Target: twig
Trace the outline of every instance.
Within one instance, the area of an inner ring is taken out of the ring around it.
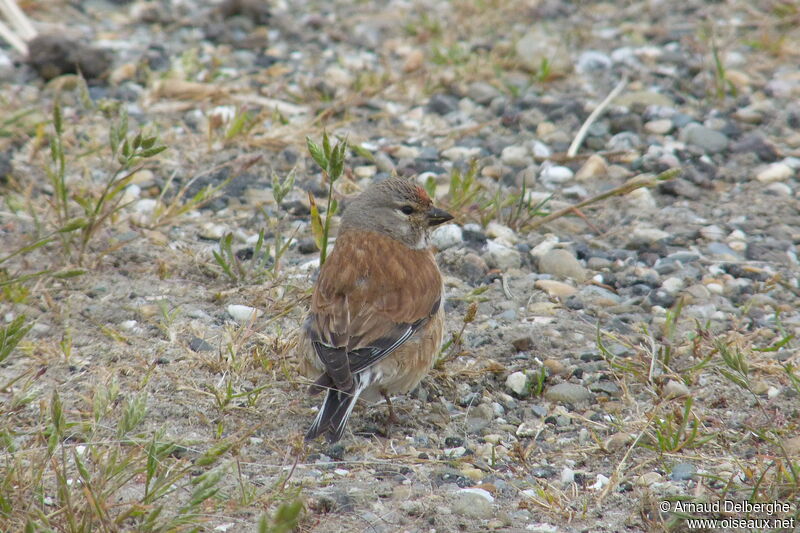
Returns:
[[[567,152],[567,157],[574,157],[582,143],[590,127],[594,123],[610,104],[624,89],[627,85],[628,81],[627,76],[624,76],[615,87],[608,95],[589,116],[583,124],[576,135]]]
[[[23,56],[28,56],[28,48],[24,41],[18,36],[6,25],[0,20],[0,38],[4,39],[7,42]]]
[[[30,40],[36,37],[37,33],[30,21],[23,12],[16,4],[15,0],[0,0],[0,10],[5,16],[9,23],[24,40]]]
[[[577,204],[566,207],[534,221],[528,228],[534,229],[561,217],[576,210],[595,203],[610,197],[627,194],[637,189],[644,187],[652,187],[656,185],[660,182],[667,181],[679,175],[682,170],[679,168],[674,168],[665,171],[656,176],[645,174],[641,174],[632,178],[622,185],[583,201]]]

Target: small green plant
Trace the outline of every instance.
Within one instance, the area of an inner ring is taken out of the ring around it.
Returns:
[[[325,263],[329,241],[330,226],[333,216],[337,213],[338,203],[334,197],[334,183],[342,176],[344,169],[345,154],[348,144],[346,139],[338,140],[335,146],[331,147],[330,140],[327,133],[323,131],[322,146],[313,142],[310,137],[306,138],[308,151],[315,162],[322,170],[323,177],[328,181],[328,194],[324,222],[313,196],[309,191],[309,199],[311,206],[311,220],[313,236],[320,252],[320,266]]]
[[[54,192],[52,208],[56,216],[57,229],[49,235],[58,235],[67,258],[76,259],[79,266],[83,262],[89,243],[106,221],[124,207],[121,203],[124,189],[128,186],[136,173],[143,168],[142,161],[155,156],[166,150],[166,146],[158,145],[157,136],[148,136],[141,132],[130,138],[128,131],[128,117],[124,107],[122,107],[117,122],[111,125],[109,133],[109,148],[115,169],[110,172],[99,194],[81,190],[70,190],[66,180],[66,157],[63,141],[64,128],[60,104],[57,99],[53,108],[53,134],[50,138],[50,165],[45,169]],[[82,209],[81,216],[72,218],[74,201]],[[40,246],[47,236],[33,244]],[[79,237],[75,239],[74,231],[79,231]]]
[[[225,141],[229,141],[240,135],[246,135],[257,123],[257,114],[240,107],[237,107],[236,111],[225,133],[224,137]]]
[[[281,259],[291,244],[294,237],[294,233],[288,238],[283,237],[281,221],[278,217],[271,217],[262,208],[262,214],[269,223],[273,236],[271,245],[267,242],[265,229],[261,229],[251,254],[247,253],[250,260],[247,266],[241,257],[241,253],[235,253],[232,248],[233,234],[229,233],[222,237],[219,244],[220,250],[212,252],[216,262],[233,282],[242,282],[248,279],[258,279],[268,272],[273,278],[278,275]],[[272,176],[272,188],[275,202],[279,206],[294,186],[295,172],[293,169],[282,181],[274,172]]]
[[[290,533],[296,530],[304,508],[303,502],[298,498],[280,505],[271,518],[264,514],[259,521],[258,528],[258,533]]]
[[[0,364],[6,359],[30,330],[33,324],[26,324],[26,319],[25,315],[20,315],[15,318],[5,327],[0,327]]]
[[[435,362],[434,367],[440,369],[448,362],[453,360],[461,355],[463,344],[463,336],[467,326],[475,320],[477,313],[478,306],[477,302],[471,302],[462,320],[462,324],[460,330],[456,333],[443,345]]]
[[[460,211],[471,206],[477,202],[481,196],[483,190],[477,180],[478,167],[477,160],[472,159],[466,172],[454,167],[450,175],[449,182],[449,189],[447,203],[448,208],[452,211]]]
[[[699,447],[713,439],[715,435],[701,434],[699,421],[692,411],[693,398],[687,397],[682,411],[669,412],[663,417],[654,416],[652,433],[648,434],[648,438],[639,441],[640,445],[662,453],[676,453],[684,449]]]

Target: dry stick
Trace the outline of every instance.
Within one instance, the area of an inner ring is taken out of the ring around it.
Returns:
[[[7,42],[23,56],[28,56],[28,48],[24,41],[18,36],[6,25],[0,20],[0,38],[5,40]]]
[[[567,157],[574,157],[588,132],[588,130],[591,126],[599,117],[616,97],[624,90],[628,82],[627,76],[624,76],[617,85],[599,105],[589,116],[583,124],[576,135],[567,152]]]
[[[36,37],[37,33],[29,20],[16,4],[14,0],[0,0],[0,10],[5,16],[9,23],[24,40],[30,40]]]
[[[569,206],[552,213],[533,222],[528,228],[532,230],[561,217],[576,210],[614,196],[627,194],[637,189],[644,187],[652,187],[656,185],[660,182],[667,181],[674,178],[680,174],[681,168],[674,168],[663,172],[656,176],[641,174],[632,178],[622,185],[613,189],[600,194],[574,205]]]

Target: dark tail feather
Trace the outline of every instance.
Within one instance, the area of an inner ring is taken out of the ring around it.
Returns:
[[[354,392],[346,392],[331,388],[327,390],[324,402],[317,416],[305,436],[305,440],[312,440],[325,432],[328,442],[333,443],[341,439],[348,420],[359,396],[364,388],[361,384],[357,383]]]

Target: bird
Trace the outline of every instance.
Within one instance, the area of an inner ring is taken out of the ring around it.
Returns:
[[[357,400],[362,398],[372,402],[385,398],[389,409],[389,421],[394,420],[390,396],[409,392],[428,374],[441,347],[445,324],[443,279],[430,245],[430,231],[436,226],[453,219],[451,214],[435,206],[425,190],[409,178],[394,176],[369,186],[346,206],[332,252],[322,266],[314,287],[308,314],[299,331],[298,347],[301,373],[316,381],[308,388],[311,395],[325,392],[324,400],[305,437],[306,442],[324,434],[330,444],[340,440]]]

